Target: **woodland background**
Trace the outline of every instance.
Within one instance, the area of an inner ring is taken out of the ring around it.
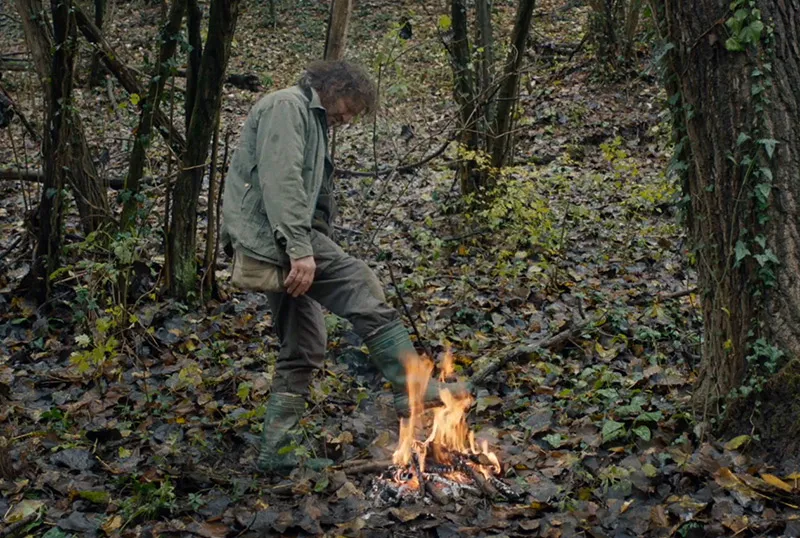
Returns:
[[[678,45],[660,3],[635,0],[353,1],[345,40],[327,30],[343,21],[326,2],[118,1],[38,3],[32,0],[0,1],[0,339],[0,536],[375,536],[799,536],[799,494],[791,456],[785,458],[747,413],[727,415],[696,395],[712,350],[703,346],[705,289],[689,198],[694,191],[686,151],[703,149],[681,130],[681,95],[674,86],[701,71],[674,69],[699,42],[700,53],[720,49],[700,32],[685,36],[688,47]],[[327,368],[315,379],[298,455],[325,455],[338,465],[323,473],[300,470],[285,480],[260,477],[251,470],[277,349],[265,297],[228,286],[230,260],[218,247],[219,190],[245,114],[261,93],[293,84],[308,61],[338,53],[369,66],[380,86],[379,114],[335,133],[340,243],[375,269],[421,348],[433,358],[452,348],[460,375],[480,384],[470,425],[496,449],[521,499],[377,508],[369,491],[373,474],[348,471],[351,460],[385,460],[398,442],[391,401],[347,323],[329,314]],[[767,34],[752,1],[710,12],[736,41],[723,54],[758,46]],[[764,382],[745,375],[737,354],[729,371],[746,407],[764,395]],[[742,337],[774,374],[788,353],[743,331]],[[24,25],[49,25],[51,42],[32,46]],[[767,254],[735,241],[736,263]],[[763,134],[754,147],[771,158],[780,142]],[[722,338],[719,349],[739,349],[740,342]]]

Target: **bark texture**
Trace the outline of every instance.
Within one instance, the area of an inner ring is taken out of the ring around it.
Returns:
[[[107,219],[110,212],[107,196],[107,184],[103,179],[98,177],[86,140],[79,114],[69,114],[70,122],[67,157],[68,173],[65,178],[75,198],[84,232],[89,233],[99,228]],[[52,70],[56,67],[53,62],[55,48],[53,30],[48,23],[41,0],[16,0],[16,5],[22,21],[26,40],[46,99],[50,99]],[[51,104],[46,100],[48,110]],[[69,73],[70,82],[73,76]]]
[[[499,93],[496,116],[492,129],[493,138],[490,147],[493,168],[501,168],[506,162],[510,152],[511,128],[514,110],[518,99],[518,88],[520,76],[520,69],[524,55],[525,46],[530,29],[535,4],[535,0],[520,0],[511,37],[511,41],[508,54],[505,63],[502,82]]]
[[[51,0],[54,51],[52,57],[46,121],[46,132],[43,143],[44,166],[44,179],[38,215],[39,219],[38,239],[28,285],[41,302],[50,296],[52,284],[49,277],[59,265],[61,250],[64,209],[63,191],[70,159],[70,143],[73,118],[71,102],[75,48],[75,31],[74,20],[70,12],[71,0]]]
[[[477,41],[480,51],[478,66],[479,83],[478,88],[479,101],[485,103],[482,115],[482,131],[485,133],[493,122],[495,105],[489,94],[493,83],[494,55],[494,44],[491,13],[491,0],[476,0],[476,29]],[[482,145],[486,148],[486,140],[482,140]]]
[[[329,60],[342,60],[346,49],[348,28],[352,9],[353,0],[332,0],[331,4],[329,21],[324,53],[324,59]]]
[[[453,33],[451,45],[451,57],[454,79],[454,98],[459,107],[460,121],[460,143],[465,150],[474,151],[478,148],[475,77],[470,64],[470,50],[468,28],[467,10],[465,0],[451,0],[451,21]],[[459,174],[462,193],[467,194],[477,191],[481,184],[480,178],[475,169],[474,158],[464,158],[459,168]]]
[[[221,95],[233,36],[239,11],[239,0],[211,0],[208,36],[202,57],[191,122],[187,129],[187,139],[192,141],[184,153],[182,159],[182,170],[175,183],[167,243],[168,282],[171,294],[175,297],[184,300],[197,293],[197,269],[196,246],[197,208],[209,147],[214,130],[217,112],[221,104]]]
[[[757,1],[765,24],[774,28],[774,42],[761,57],[753,47],[741,52],[728,51],[724,45],[729,34],[723,23],[731,16],[729,0],[680,0],[661,3],[670,41],[677,46],[671,61],[675,83],[666,87],[673,97],[682,99],[687,149],[685,188],[691,199],[688,222],[696,253],[705,329],[700,377],[695,395],[701,411],[714,416],[720,411],[719,404],[767,359],[752,345],[758,340],[785,353],[789,364],[766,385],[772,388],[750,398],[759,398],[763,404],[760,428],[766,440],[787,450],[798,443],[781,444],[779,440],[795,439],[800,431],[800,409],[795,404],[800,386],[795,373],[800,355],[800,185],[800,91],[800,0]],[[756,154],[755,168],[768,168],[773,179],[766,209],[758,209],[752,172],[741,161]],[[765,71],[765,64],[772,64],[772,86],[764,89],[770,100],[760,112],[757,97],[764,83],[754,70]],[[742,141],[741,134],[753,133],[760,124],[759,138],[777,140],[773,158],[757,139]],[[778,261],[774,267],[761,263],[768,252],[774,253]],[[753,239],[760,234],[767,240],[763,246]],[[745,245],[751,254],[743,256]],[[787,399],[786,389],[794,395]]]

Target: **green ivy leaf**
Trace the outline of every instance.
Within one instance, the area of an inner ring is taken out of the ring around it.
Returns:
[[[759,20],[755,20],[745,27],[744,27],[739,35],[741,41],[752,44],[756,44],[760,41],[762,32],[764,28],[763,22]]]
[[[604,424],[602,430],[602,437],[604,443],[618,439],[624,436],[626,432],[625,424],[611,420],[607,420]]]
[[[767,203],[768,199],[771,192],[771,184],[767,183],[758,183],[755,188],[755,193],[758,200],[762,203]]]
[[[442,31],[448,31],[452,25],[452,21],[450,16],[446,15],[441,15],[438,20],[438,28]]]
[[[651,437],[651,433],[650,429],[646,426],[640,426],[633,428],[632,432],[645,441],[650,441]]]
[[[772,158],[777,145],[778,141],[774,139],[761,139],[757,142],[763,146],[767,154],[768,158]]]
[[[725,43],[725,47],[728,51],[733,52],[741,52],[745,50],[743,44],[735,37],[729,37]]]
[[[740,146],[751,139],[751,138],[748,134],[744,133],[740,133],[740,134],[737,139],[736,146]]]
[[[327,488],[329,484],[329,480],[327,476],[323,476],[316,484],[313,490],[317,493],[322,493]]]
[[[561,447],[567,440],[560,434],[553,433],[542,438],[553,448],[557,449]]]
[[[134,106],[139,104],[138,103],[140,102],[140,98],[139,94],[135,93],[134,93],[130,95],[130,101]]]
[[[636,423],[645,422],[649,422],[656,423],[663,419],[663,415],[661,411],[651,411],[642,413],[637,417],[635,421]]]
[[[746,244],[742,240],[738,240],[735,249],[735,260],[737,264],[746,257],[751,254]]]

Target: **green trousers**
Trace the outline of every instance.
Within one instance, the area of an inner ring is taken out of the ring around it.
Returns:
[[[273,325],[281,342],[272,388],[272,392],[285,392],[306,395],[313,371],[322,367],[326,348],[326,328],[321,306],[351,322],[356,333],[363,339],[390,323],[400,320],[398,312],[388,305],[380,282],[372,270],[362,261],[347,254],[329,238],[316,230],[312,232],[311,240],[317,267],[313,284],[305,295],[295,298],[286,293],[266,292],[273,316]],[[268,263],[244,257],[247,275],[255,275],[259,266],[263,266],[265,271],[274,269]]]

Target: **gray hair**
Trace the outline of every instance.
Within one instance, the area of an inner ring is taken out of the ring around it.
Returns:
[[[347,98],[362,109],[365,114],[371,114],[377,109],[378,101],[378,95],[376,85],[365,69],[359,65],[342,60],[322,60],[313,62],[307,66],[297,84],[304,88],[312,88],[329,99]]]

